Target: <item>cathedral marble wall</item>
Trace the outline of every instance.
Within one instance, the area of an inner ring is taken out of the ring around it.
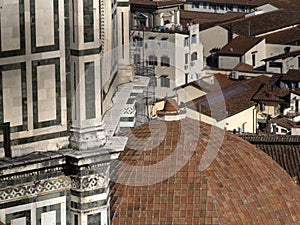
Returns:
[[[67,118],[66,77],[67,70],[66,65],[66,53],[67,47],[65,41],[65,6],[63,1],[55,0],[5,0],[1,2],[0,15],[1,20],[0,33],[1,38],[0,43],[0,123],[6,122],[10,122],[13,156],[28,153],[30,150],[27,145],[33,142],[40,141],[39,146],[40,150],[48,150],[50,141],[53,147],[62,146],[67,143],[67,138],[60,137],[66,136],[67,124]],[[0,141],[0,149],[3,147],[3,139],[1,134]],[[18,151],[14,151],[16,145],[18,145]],[[0,156],[3,156],[3,150],[0,151]],[[20,151],[23,145],[24,152]]]

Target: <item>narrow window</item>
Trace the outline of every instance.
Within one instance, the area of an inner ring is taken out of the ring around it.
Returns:
[[[256,65],[256,55],[254,54],[252,54],[252,66],[255,67]]]
[[[148,64],[150,65],[157,66],[157,57],[154,55],[150,55],[149,57]]]
[[[170,87],[170,80],[168,76],[167,75],[163,75],[159,78],[161,78],[161,87]]]
[[[189,37],[186,37],[184,40],[184,47],[190,46],[189,45]]]
[[[196,34],[194,34],[192,35],[192,39],[191,43],[193,44],[197,43],[197,39],[196,36],[197,38]]]
[[[170,58],[167,56],[162,56],[161,59],[161,66],[165,66],[169,67],[170,65]]]
[[[168,47],[168,38],[164,38],[160,39],[162,40],[162,45],[160,46],[164,49],[167,49]]]
[[[155,48],[155,37],[149,37],[149,47],[151,48]]]
[[[188,61],[189,55],[187,52],[185,55],[185,64],[188,64],[189,60]]]

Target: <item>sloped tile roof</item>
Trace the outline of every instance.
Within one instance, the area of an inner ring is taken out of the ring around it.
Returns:
[[[148,7],[146,6],[155,7],[170,6],[174,5],[183,4],[183,1],[177,0],[168,0],[160,1],[144,0],[130,0],[130,4],[135,5],[142,5]]]
[[[209,93],[208,95],[195,99],[192,101],[187,103],[187,107],[194,110],[206,115],[214,118],[218,121],[230,116],[234,115],[257,104],[251,99],[261,87],[263,85],[269,82],[269,77],[265,76],[261,76],[242,81],[240,82],[232,83],[232,85],[228,82],[229,86],[222,85],[222,80],[224,80],[226,76],[224,76],[219,82],[222,92],[214,93]],[[225,104],[226,112],[224,112],[224,108],[222,104],[220,104],[223,99],[225,100]],[[219,101],[214,100],[220,96]],[[217,79],[220,79],[218,75]],[[228,80],[230,79],[227,77]],[[220,97],[223,96],[223,98]]]
[[[297,177],[297,181],[299,182],[300,176],[300,136],[280,135],[264,135],[248,134],[244,134],[240,136],[246,140],[253,144],[267,154],[274,160],[283,168],[286,170],[291,177]]]
[[[300,27],[298,26],[294,27],[289,29],[287,29],[273,33],[263,36],[266,40],[266,43],[275,44],[287,45],[292,44],[295,42],[300,41]]]
[[[219,52],[220,55],[243,55],[253,47],[259,43],[263,40],[263,38],[259,38],[242,36],[237,36],[237,37],[223,47]]]
[[[218,13],[200,12],[184,10],[180,10],[180,23],[183,25],[187,25],[185,24],[190,23],[199,24],[199,30],[204,30],[222,23],[230,21],[233,21],[244,17],[244,13],[238,12],[229,12],[222,14]]]
[[[221,4],[232,4],[237,5],[254,6],[260,6],[264,4],[268,3],[268,0],[236,0],[190,0],[188,1],[195,2],[201,2]]]
[[[264,153],[245,141],[230,133],[226,133],[218,153],[210,166],[204,171],[199,171],[200,161],[204,158],[209,159],[215,153],[206,150],[210,137],[212,127],[204,123],[188,119],[183,120],[167,122],[163,121],[153,121],[148,124],[135,128],[123,135],[129,137],[127,146],[118,161],[126,165],[147,166],[165,162],[166,157],[172,157],[172,153],[179,150],[180,154],[173,158],[173,163],[177,165],[188,152],[195,151],[185,164],[173,175],[153,184],[141,186],[135,186],[137,181],[164,177],[166,171],[173,171],[172,164],[167,164],[161,169],[151,170],[144,176],[138,176],[126,166],[117,162],[115,173],[119,177],[123,177],[129,185],[111,182],[111,216],[113,225],[130,225],[187,224],[191,225],[198,224],[229,224],[233,225],[248,224],[300,224],[300,189],[280,166]],[[166,127],[166,134],[160,143],[158,137],[163,134],[161,127]],[[218,129],[213,132],[222,140],[223,131]],[[191,148],[191,143],[195,143],[195,148]]]
[[[251,71],[253,70],[253,66],[250,65],[242,62],[238,63],[233,69],[233,70],[242,71]]]
[[[286,74],[282,76],[282,81],[293,81],[300,82],[300,70],[290,69]],[[300,55],[300,50],[299,53]]]
[[[270,120],[270,123],[277,123],[277,125],[278,125],[285,128],[289,129],[294,128],[299,128],[300,126],[299,124],[289,119],[284,117],[279,118],[275,117],[277,118],[272,118],[274,119]]]
[[[225,28],[232,31],[233,33],[244,36],[253,36],[261,34],[265,34],[268,32],[274,31],[294,25],[300,24],[300,16],[299,11],[292,11],[286,10],[280,9],[282,10],[278,10],[244,18],[233,22],[229,22],[221,25]]]
[[[290,93],[290,89],[288,88],[282,88],[278,87],[277,83],[278,83],[281,77],[278,75],[274,75],[269,81],[269,82],[261,86],[261,87],[253,97],[252,100],[258,102],[264,101],[271,102],[279,102],[283,103],[289,100],[288,98]]]
[[[290,57],[294,57],[300,55],[300,50],[294,50],[296,51],[292,51],[276,55],[262,60],[263,61],[274,61],[280,59],[285,59]]]

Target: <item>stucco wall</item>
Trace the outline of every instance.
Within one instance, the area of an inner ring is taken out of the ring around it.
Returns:
[[[235,57],[231,56],[219,56],[219,61],[218,59],[219,64],[219,68],[226,69],[233,69],[240,61],[240,57],[238,56]]]
[[[203,49],[204,61],[205,63],[206,56],[207,58],[210,54],[210,52],[209,51],[214,48],[221,48],[228,43],[228,31],[225,29],[219,26],[215,26],[215,27],[210,28],[199,32],[199,35],[200,41],[203,45]]]

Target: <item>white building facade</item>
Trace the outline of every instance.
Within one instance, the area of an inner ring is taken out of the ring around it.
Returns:
[[[171,86],[177,87],[198,79],[201,78],[203,67],[203,46],[199,39],[199,29],[198,25],[189,26],[187,30],[183,30],[179,25],[178,30],[175,25],[170,25],[168,31],[165,25],[164,31],[135,31],[133,38],[134,38],[132,57],[136,66],[141,67],[150,67],[153,69],[156,79],[156,86],[159,90],[164,96]]]

